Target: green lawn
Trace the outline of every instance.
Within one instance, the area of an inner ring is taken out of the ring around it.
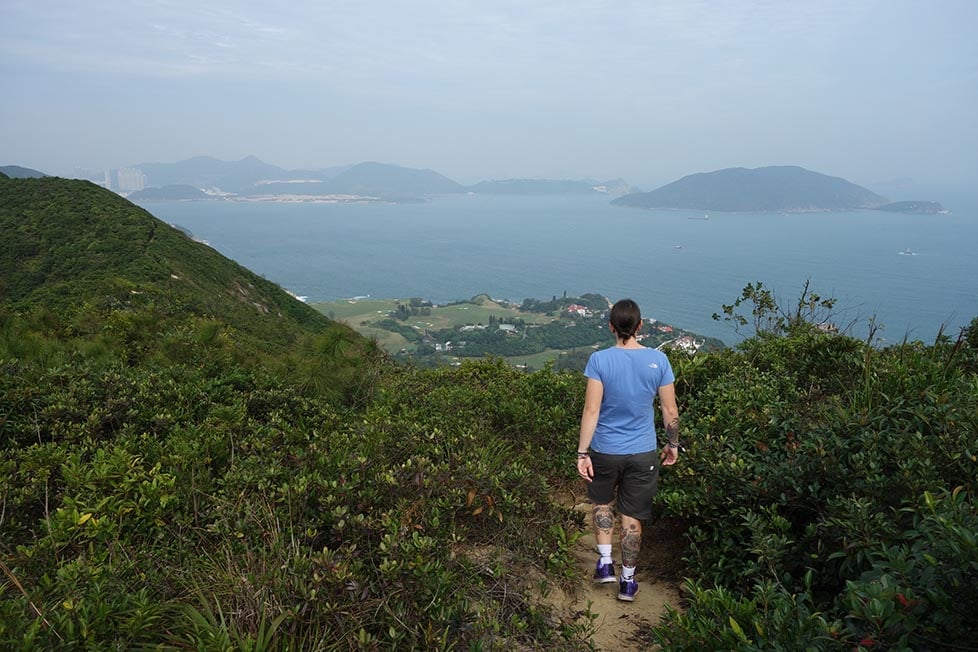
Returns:
[[[345,323],[366,337],[376,339],[381,347],[392,353],[405,349],[413,350],[414,344],[401,335],[373,325],[390,317],[398,303],[409,305],[409,299],[374,299],[370,298],[310,303],[312,307],[331,318]],[[401,324],[423,331],[427,329],[434,331],[472,324],[488,324],[491,315],[497,319],[521,319],[527,323],[549,323],[553,317],[537,313],[522,313],[514,306],[500,304],[483,295],[468,302],[432,307],[429,315],[416,315]],[[560,350],[548,350],[535,355],[514,357],[506,359],[514,365],[527,364],[533,369],[540,369],[547,361],[555,359],[560,354]]]
[[[434,307],[429,315],[414,316],[403,324],[421,329],[438,330],[472,324],[488,324],[491,315],[497,318],[522,319],[528,323],[549,323],[553,318],[542,314],[534,313],[522,313],[516,307],[500,304],[484,297],[477,297],[477,301]],[[344,322],[361,332],[373,334],[379,329],[370,328],[370,324],[386,319],[395,309],[398,302],[408,305],[408,299],[373,299],[351,300],[311,303],[312,307],[331,318]]]

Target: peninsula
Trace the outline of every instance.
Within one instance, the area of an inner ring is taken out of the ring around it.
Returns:
[[[537,370],[550,361],[558,368],[582,370],[590,352],[610,344],[607,328],[609,300],[600,294],[586,293],[579,297],[555,296],[547,300],[527,298],[518,304],[481,294],[469,299],[438,305],[419,297],[407,299],[381,299],[362,297],[310,305],[332,319],[343,321],[364,336],[374,339],[394,357],[425,366],[456,364],[463,358],[479,358],[489,355],[505,358],[511,365]],[[702,336],[660,319],[648,318],[639,339],[645,346],[670,348],[691,354],[701,350],[724,349],[723,341]]]

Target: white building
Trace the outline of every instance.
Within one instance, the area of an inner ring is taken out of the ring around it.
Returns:
[[[137,168],[124,168],[116,170],[116,175],[118,182],[117,189],[121,192],[134,192],[144,189],[146,185],[146,176],[142,171]]]

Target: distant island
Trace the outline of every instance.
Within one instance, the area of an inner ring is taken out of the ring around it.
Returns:
[[[465,186],[434,170],[410,168],[371,161],[327,168],[288,170],[250,156],[238,161],[224,161],[209,157],[197,157],[172,163],[145,163],[117,170],[79,171],[79,176],[137,201],[190,200],[341,203],[413,203],[451,195],[566,196],[616,197],[614,205],[650,209],[682,209],[739,212],[807,212],[866,209],[913,214],[937,214],[947,212],[938,202],[913,200],[893,201],[846,180],[794,166],[726,169],[689,175],[650,192],[641,192],[622,179],[602,180],[535,179],[521,178],[488,180]],[[0,167],[8,177],[45,176],[42,172],[16,166]]]
[[[947,212],[939,203],[926,201],[904,201],[894,202],[846,179],[826,175],[796,166],[771,166],[752,169],[742,168],[731,168],[689,175],[649,192],[627,194],[614,200],[614,205],[650,209],[685,209],[727,212],[811,212],[867,209],[916,214],[931,214]]]
[[[504,195],[565,195],[569,194],[617,196],[636,190],[622,179],[594,180],[509,179],[484,181],[471,185],[461,184],[433,170],[417,169],[370,161],[352,165],[327,168],[290,170],[266,163],[252,155],[238,161],[224,161],[208,157],[197,157],[173,163],[143,163],[125,169],[87,172],[82,177],[137,200],[162,200],[173,190],[161,190],[175,186],[190,186],[206,194],[203,198],[252,201],[367,202],[414,202],[437,196],[471,194]]]
[[[505,195],[560,195],[591,194],[600,193],[616,196],[635,191],[622,179],[616,179],[611,181],[599,182],[588,180],[555,180],[533,179],[508,179],[484,181],[469,187],[469,191],[478,194]]]
[[[734,168],[689,175],[650,192],[625,195],[613,201],[615,205],[641,208],[684,209],[755,212],[798,212],[871,208],[888,203],[887,199],[869,190],[838,177],[832,177],[795,166],[775,166],[752,169]]]
[[[899,201],[875,207],[875,210],[910,214],[925,214],[929,215],[938,214],[945,214],[949,212],[939,202],[923,201]]]

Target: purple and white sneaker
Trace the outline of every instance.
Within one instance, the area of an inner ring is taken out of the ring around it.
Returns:
[[[619,582],[619,590],[618,599],[624,601],[628,601],[630,602],[635,600],[635,596],[638,591],[638,582],[633,578],[628,580],[622,579]]]
[[[616,582],[616,578],[614,564],[611,562],[603,564],[598,560],[593,576],[594,582],[599,584]]]

